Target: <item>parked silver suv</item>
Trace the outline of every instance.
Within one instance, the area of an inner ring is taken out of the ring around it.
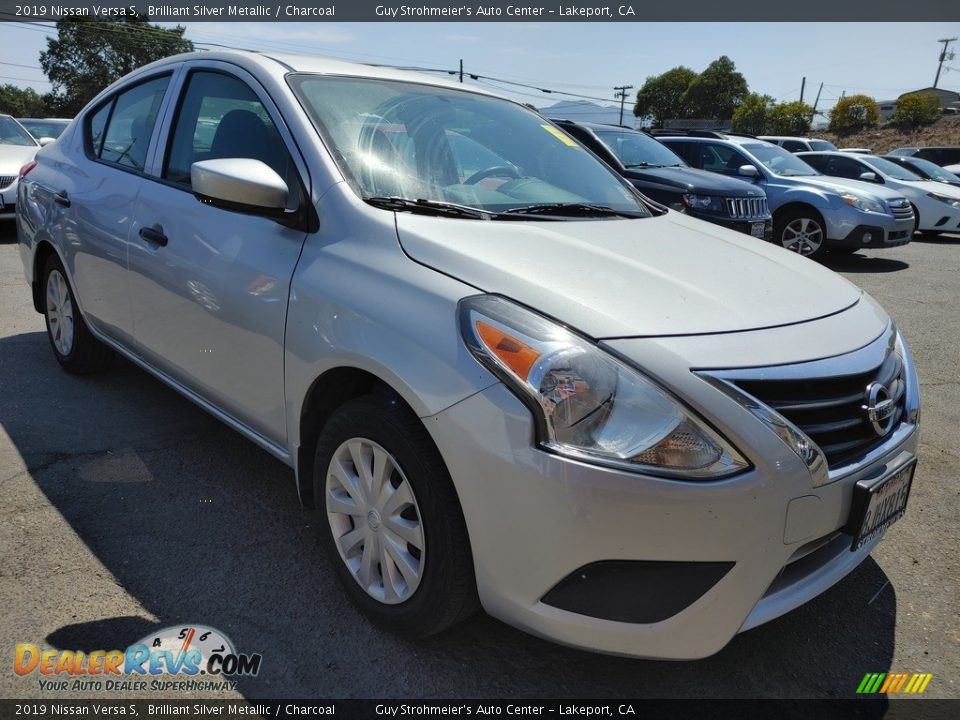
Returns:
[[[654,206],[567,134],[520,104],[429,76],[303,57],[213,52],[176,56],[142,68],[100,94],[56,143],[41,150],[19,186],[19,246],[37,310],[45,314],[54,357],[70,373],[103,369],[115,352],[136,363],[292,467],[302,503],[315,507],[321,541],[347,593],[375,621],[417,637],[448,628],[478,607],[520,628],[573,646],[633,656],[694,659],[715,653],[740,632],[781,615],[821,593],[858,565],[905,510],[918,446],[919,392],[911,354],[892,320],[869,296],[830,270],[757,239]],[[289,549],[308,573],[321,566],[308,547]]]

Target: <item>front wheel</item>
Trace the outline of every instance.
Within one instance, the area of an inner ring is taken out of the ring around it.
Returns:
[[[420,420],[399,399],[385,393],[369,395],[350,401],[335,412],[321,433],[314,462],[314,494],[320,540],[350,597],[372,621],[408,637],[425,637],[441,631],[474,613],[477,606],[473,564],[464,519],[454,487],[441,457]]]
[[[774,241],[787,249],[809,258],[816,259],[821,258],[826,252],[826,226],[821,216],[815,211],[811,209],[790,210],[774,219]]]

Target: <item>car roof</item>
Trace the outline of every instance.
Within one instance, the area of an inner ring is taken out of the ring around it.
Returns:
[[[395,67],[371,64],[356,63],[330,58],[303,54],[228,50],[183,53],[159,60],[136,70],[131,76],[145,73],[168,65],[197,60],[230,62],[250,70],[259,70],[278,76],[297,72],[401,81],[460,90],[483,95],[499,97],[496,93],[472,85],[466,86],[452,79]]]
[[[566,124],[573,125],[596,132],[600,132],[621,131],[640,134],[645,134],[640,130],[633,128],[618,125],[601,123],[578,121],[560,117],[556,118],[550,117],[550,121],[560,124]]]
[[[747,136],[727,135],[718,133],[719,137],[705,137],[701,135],[674,135],[656,134],[654,138],[661,141],[666,140],[677,140],[701,142],[728,143],[740,146],[751,145],[775,145],[775,144],[754,136]]]

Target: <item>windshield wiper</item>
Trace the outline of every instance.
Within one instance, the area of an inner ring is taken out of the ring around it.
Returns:
[[[367,203],[385,209],[443,216],[487,220],[491,220],[494,214],[478,208],[441,201],[422,199],[413,199],[396,196],[385,197],[375,196],[364,198]]]
[[[661,168],[665,165],[655,163],[643,162],[637,163],[625,164],[624,167],[629,168],[627,169],[640,167],[649,168]]]
[[[568,216],[578,217],[601,216],[640,217],[646,216],[641,212],[617,211],[608,206],[586,203],[545,203],[516,207],[504,210],[499,214]]]

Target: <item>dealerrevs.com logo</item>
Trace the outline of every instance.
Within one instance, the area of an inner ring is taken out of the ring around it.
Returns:
[[[37,645],[30,643],[17,643],[14,655],[14,672],[21,676],[37,675],[40,689],[46,691],[93,691],[104,692],[159,691],[211,691],[235,689],[239,676],[256,676],[260,671],[262,655],[239,653],[226,635],[212,628],[200,625],[170,626],[148,636],[122,650],[98,650],[87,652],[76,650],[40,650]]]

